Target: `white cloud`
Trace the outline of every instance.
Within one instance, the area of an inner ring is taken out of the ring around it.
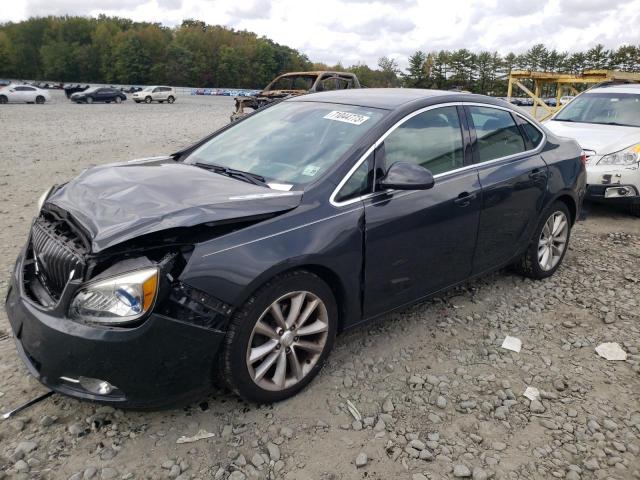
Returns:
[[[396,58],[402,66],[406,66],[406,57],[419,48],[425,51],[465,48],[473,51],[484,50],[519,53],[538,43],[563,51],[585,50],[600,42],[611,49],[625,43],[637,44],[637,26],[640,22],[640,0],[543,0],[536,2],[528,0],[448,0],[444,2],[432,2],[424,0],[324,0],[318,3],[295,0],[147,0],[26,0],[5,3],[0,11],[0,21],[18,21],[33,15],[64,14],[97,15],[101,13],[131,18],[135,20],[160,22],[169,25],[179,25],[183,19],[190,18],[252,31],[302,51],[312,60],[348,65],[363,61],[374,67],[379,57],[384,55]]]

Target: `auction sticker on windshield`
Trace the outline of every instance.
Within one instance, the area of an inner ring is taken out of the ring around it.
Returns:
[[[348,123],[355,125],[360,125],[367,121],[370,117],[353,113],[338,111],[332,111],[322,118],[326,119]]]

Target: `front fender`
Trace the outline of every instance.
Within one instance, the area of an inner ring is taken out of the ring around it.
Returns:
[[[325,279],[333,289],[340,289],[343,293],[341,309],[344,314],[344,326],[360,321],[360,286],[362,273],[363,241],[362,225],[364,212],[362,206],[345,210],[323,209],[322,213],[315,211],[305,215],[293,215],[274,221],[262,223],[233,234],[196,245],[187,265],[180,276],[180,280],[217,298],[235,307],[239,307],[262,285],[280,273],[297,268],[308,268],[314,271],[328,273]]]

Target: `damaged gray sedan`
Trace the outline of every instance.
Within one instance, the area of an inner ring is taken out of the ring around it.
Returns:
[[[295,395],[311,381],[327,358],[338,332],[420,300],[473,277],[512,263],[532,279],[551,276],[562,263],[584,191],[585,171],[576,142],[560,139],[504,103],[487,97],[425,90],[368,89],[319,93],[287,100],[244,118],[173,155],[90,168],[64,185],[57,185],[43,195],[27,241],[16,262],[5,303],[19,353],[32,374],[51,389],[71,396],[127,407],[155,407],[196,399],[220,381],[244,398],[255,402],[273,402]]]

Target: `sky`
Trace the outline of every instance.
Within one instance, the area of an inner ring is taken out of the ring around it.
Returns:
[[[547,47],[572,52],[586,50],[600,42],[608,48],[615,48],[623,44],[640,44],[640,0],[326,0],[42,0],[4,0],[0,9],[0,22],[23,20],[31,16],[56,15],[97,15],[101,13],[174,26],[189,18],[255,32],[277,42],[300,50],[312,60],[332,64],[340,62],[346,66],[362,62],[375,67],[378,57],[387,56],[396,59],[401,67],[407,67],[407,56],[419,49],[426,51],[466,48],[475,52],[483,50],[520,53],[537,43],[544,43]]]

